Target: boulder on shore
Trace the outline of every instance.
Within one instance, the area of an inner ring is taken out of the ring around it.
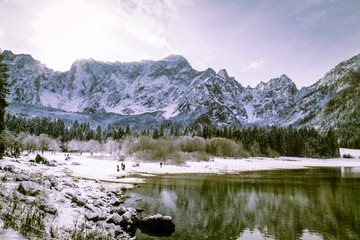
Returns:
[[[43,157],[39,154],[37,154],[35,158],[35,162],[38,163],[47,164],[50,162],[45,158]]]
[[[34,182],[30,181],[22,181],[19,185],[18,190],[19,192],[24,194],[25,195],[35,196],[40,193],[40,185]]]
[[[74,195],[72,198],[72,202],[76,203],[78,206],[84,206],[87,202],[88,201],[84,198],[77,195]]]
[[[54,205],[50,203],[45,202],[41,204],[40,203],[39,209],[40,209],[46,212],[54,215],[57,214],[58,210],[57,209]]]
[[[11,164],[8,164],[10,165],[6,165],[4,168],[4,171],[9,171],[7,172],[15,173],[15,166]]]
[[[105,222],[110,223],[114,223],[116,225],[120,225],[123,220],[122,216],[121,216],[117,213],[115,213]]]
[[[15,181],[19,181],[19,182],[23,181],[27,181],[30,180],[30,177],[26,175],[22,174],[18,174],[16,177]]]
[[[102,213],[96,212],[89,212],[85,214],[85,218],[90,221],[96,222],[99,221],[107,219],[100,214]]]
[[[157,214],[152,216],[148,216],[139,221],[139,227],[142,232],[152,236],[159,236],[157,237],[166,236],[171,236],[171,235],[175,230],[175,225],[172,220],[173,219],[169,216],[162,216],[161,214]]]

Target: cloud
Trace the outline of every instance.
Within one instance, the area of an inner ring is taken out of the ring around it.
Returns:
[[[98,60],[115,61],[113,60],[133,61],[145,56],[149,56],[153,59],[162,58],[172,52],[172,46],[168,40],[168,33],[174,21],[178,16],[178,8],[185,5],[191,4],[192,1],[168,0],[154,0],[150,1],[144,0],[114,0],[110,1],[104,0],[64,0],[60,1],[54,0],[6,0],[0,2],[0,45],[5,49],[9,49],[18,52],[30,53],[36,58],[44,62],[57,70],[67,70],[72,62],[79,58],[94,58]]]
[[[169,46],[165,35],[168,25],[176,15],[176,6],[169,1],[146,1],[142,0],[136,1],[121,1],[117,0],[113,1],[95,0],[93,2],[100,6],[104,6],[110,21],[107,24],[120,32],[127,34],[139,41],[157,48],[168,48]]]
[[[12,1],[7,0],[3,1],[0,1],[0,32],[2,32],[0,39],[0,43],[4,49],[10,46],[14,46],[20,48],[24,50],[32,47],[30,40],[33,35],[33,28],[31,24],[30,20],[33,16],[33,12],[29,10],[24,7],[26,4],[22,1]]]
[[[242,71],[245,72],[250,70],[251,71],[255,71],[260,69],[264,67],[262,66],[266,63],[262,60],[255,62],[251,62],[251,63],[247,65],[242,67]]]

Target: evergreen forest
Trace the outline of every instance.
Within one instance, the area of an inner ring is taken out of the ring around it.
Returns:
[[[265,127],[230,128],[226,127],[220,128],[213,125],[203,127],[201,131],[196,132],[182,131],[178,128],[173,126],[150,129],[138,132],[128,126],[123,128],[116,128],[110,125],[103,129],[100,125],[95,129],[91,128],[89,123],[79,123],[76,119],[71,126],[66,126],[63,120],[59,119],[55,120],[45,117],[28,118],[7,114],[5,118],[5,123],[8,131],[13,135],[16,143],[16,137],[25,133],[34,136],[45,136],[57,142],[59,147],[64,151],[69,151],[67,143],[71,141],[95,141],[101,144],[106,144],[109,140],[124,143],[127,138],[138,138],[142,136],[146,136],[150,137],[154,140],[161,139],[174,139],[184,136],[201,138],[205,140],[216,139],[227,139],[227,145],[234,143],[241,144],[242,152],[247,152],[248,154],[231,155],[230,157],[259,156],[265,156],[269,157],[284,156],[311,157],[324,158],[339,157],[339,147],[337,138],[334,130],[330,128],[326,134],[321,134],[313,128],[303,128],[297,129],[290,126],[286,128],[282,128],[273,126]],[[211,155],[218,155],[215,151],[211,151],[207,144],[207,153]],[[21,142],[16,145],[21,147]],[[44,150],[52,150],[50,149],[41,149]]]

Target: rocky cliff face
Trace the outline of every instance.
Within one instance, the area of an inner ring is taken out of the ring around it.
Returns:
[[[323,107],[342,90],[352,85],[343,80],[346,74],[359,71],[360,63],[360,55],[338,65],[312,86],[298,90],[295,84],[285,75],[272,79],[266,83],[261,82],[254,88],[245,88],[233,78],[228,76],[226,70],[222,70],[217,73],[211,68],[201,72],[193,69],[184,57],[173,55],[159,61],[146,61],[127,63],[108,63],[91,60],[77,60],[68,72],[56,72],[48,68],[28,55],[15,55],[9,51],[5,51],[5,62],[9,67],[10,78],[9,82],[11,90],[8,101],[14,103],[22,103],[59,109],[64,111],[90,114],[113,113],[119,114],[119,118],[132,116],[140,118],[145,114],[152,113],[156,121],[150,120],[157,124],[164,121],[195,129],[205,124],[212,124],[233,126],[262,125],[275,124],[283,127],[290,124],[319,126],[317,117]]]

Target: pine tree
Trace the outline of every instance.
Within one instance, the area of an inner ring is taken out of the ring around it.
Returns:
[[[95,140],[96,140],[101,143],[102,143],[102,129],[100,125],[99,124],[96,130],[95,136]]]
[[[159,133],[159,137],[164,137],[165,135],[164,128],[162,124],[160,127]]]
[[[326,139],[325,141],[328,146],[329,151],[328,154],[331,157],[339,157],[340,155],[338,142],[334,131],[332,127],[330,127],[327,134]]]
[[[175,135],[176,136],[180,136],[180,131],[178,127],[179,126],[175,126],[174,136]]]
[[[303,157],[305,153],[305,143],[304,139],[301,134],[297,133],[299,134],[295,136],[295,143],[293,153],[294,156]]]
[[[9,77],[8,73],[7,75],[8,69],[7,65],[3,63],[4,56],[2,51],[0,48],[0,135],[3,135],[3,133],[5,129],[5,110],[8,105],[6,101],[6,97],[9,93],[8,84],[7,80]],[[1,136],[0,145],[0,158],[2,158],[6,148],[5,143]]]
[[[122,139],[124,137],[125,133],[124,129],[120,127],[119,128],[116,135],[116,139]]]
[[[153,132],[153,136],[152,134],[153,139],[158,139],[160,136],[159,132],[157,128],[155,128]]]
[[[125,132],[125,136],[130,136],[131,134],[131,130],[129,125],[127,125]]]
[[[172,124],[170,131],[170,136],[174,136],[174,126]]]

